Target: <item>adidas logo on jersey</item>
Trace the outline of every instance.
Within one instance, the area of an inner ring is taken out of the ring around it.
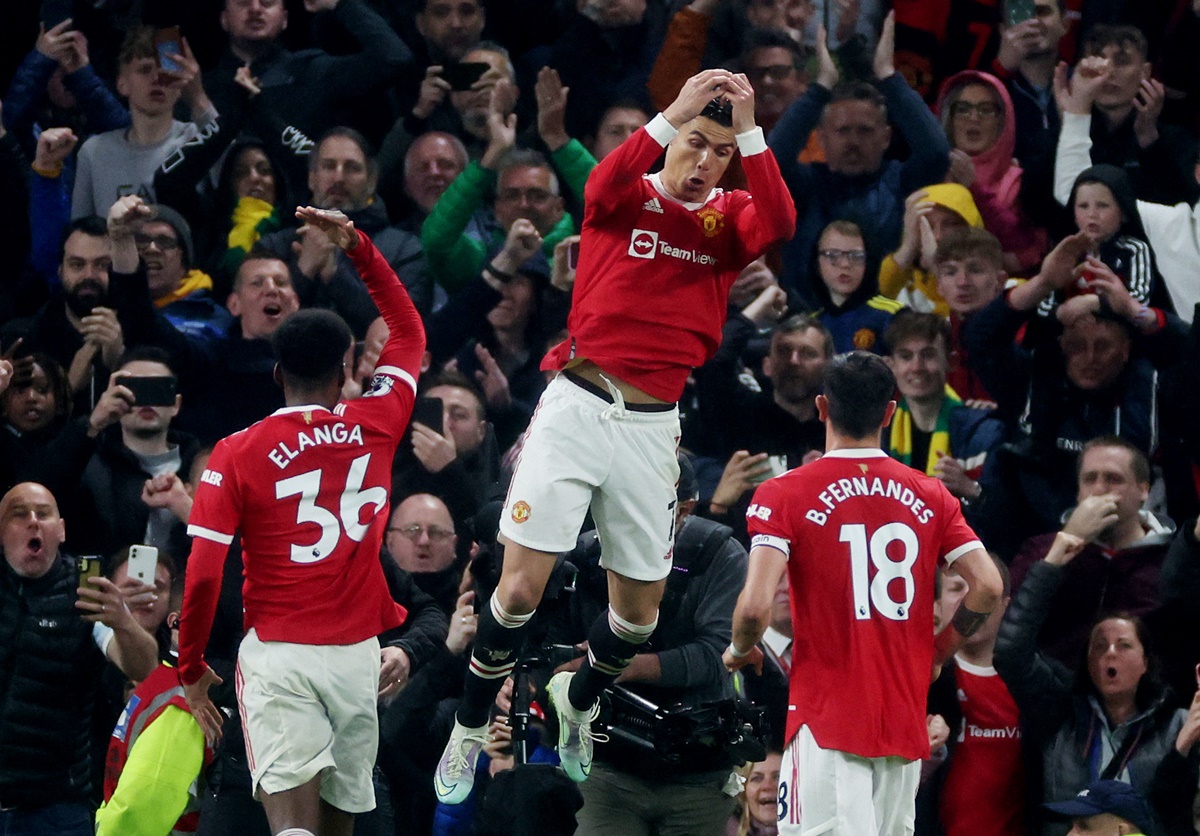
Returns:
[[[659,214],[663,214],[663,209],[657,197],[653,197],[643,205],[643,210],[654,212]]]

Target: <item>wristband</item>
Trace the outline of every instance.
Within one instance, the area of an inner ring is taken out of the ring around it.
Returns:
[[[750,654],[750,650],[743,652],[739,652],[732,641],[727,649],[731,656],[738,659],[743,658]]]

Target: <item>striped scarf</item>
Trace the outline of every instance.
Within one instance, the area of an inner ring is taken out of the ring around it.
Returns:
[[[934,475],[934,466],[940,458],[939,454],[950,455],[949,416],[954,409],[962,405],[962,400],[948,384],[945,388],[945,394],[929,444],[928,457],[923,470],[928,475]],[[911,459],[914,425],[911,410],[903,397],[898,404],[890,425],[889,448],[888,455],[906,465],[913,466]]]

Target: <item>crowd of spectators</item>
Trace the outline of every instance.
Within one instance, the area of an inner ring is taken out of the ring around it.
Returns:
[[[1197,833],[1200,720],[1200,322],[1200,1],[940,0],[825,0],[206,0],[189,3],[47,0],[12,13],[0,66],[0,243],[7,257],[0,288],[0,511],[0,824],[27,817],[36,832],[73,833],[101,801],[101,767],[131,679],[140,683],[153,669],[140,628],[170,660],[167,591],[186,573],[190,498],[213,443],[284,406],[269,337],[292,311],[313,306],[337,311],[357,337],[346,398],[367,390],[387,329],[351,262],[320,229],[295,223],[296,205],[342,210],[370,237],[412,295],[429,335],[418,412],[393,464],[392,511],[381,561],[411,620],[384,644],[377,811],[359,818],[356,833],[502,832],[485,796],[459,810],[436,807],[431,783],[490,578],[496,512],[545,381],[540,358],[566,334],[587,179],[595,164],[675,98],[684,80],[705,66],[744,72],[754,86],[756,113],[798,208],[795,238],[744,269],[732,290],[717,356],[693,374],[681,405],[682,447],[694,472],[686,511],[747,547],[745,517],[756,484],[821,455],[825,436],[813,404],[828,359],[856,348],[885,355],[897,375],[899,408],[883,442],[889,455],[944,482],[1012,581],[1009,607],[930,689],[931,756],[919,801],[918,834],[1067,832],[1040,810],[1103,778],[1129,783],[1154,805],[1161,834]],[[203,833],[267,832],[250,785],[231,685],[241,629],[241,556],[233,546],[208,657],[227,683],[215,696],[230,718],[189,793],[173,788],[181,824]],[[767,670],[741,688],[766,707],[766,761],[748,767],[738,813],[715,804],[711,831],[770,834],[786,696]],[[706,612],[705,634],[651,646],[713,665],[728,638],[733,593],[713,587],[726,613]],[[501,697],[479,793],[508,781],[511,690]],[[159,548],[158,598],[123,569],[132,544]],[[791,623],[782,610],[768,634],[768,659],[787,676]],[[169,396],[139,404],[139,377],[171,379]],[[563,788],[547,781],[538,801],[573,819]],[[107,578],[70,591],[92,555]],[[955,577],[945,576],[937,620],[950,621]],[[596,792],[586,829],[605,833]]]

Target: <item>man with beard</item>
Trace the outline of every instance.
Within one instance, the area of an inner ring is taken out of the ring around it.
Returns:
[[[382,255],[403,282],[419,311],[427,314],[432,302],[432,280],[428,273],[418,236],[390,225],[385,203],[377,195],[378,163],[368,140],[360,132],[345,126],[330,129],[318,141],[309,158],[308,187],[312,194],[312,206],[344,212],[358,229],[370,236]],[[328,307],[341,315],[360,339],[379,314],[349,258],[329,241],[329,236],[309,224],[294,230],[284,230],[265,236],[258,244],[288,264],[292,282],[302,307]]]
[[[713,360],[695,372],[702,413],[712,417],[713,423],[726,428],[724,455],[732,451],[720,482],[709,503],[707,514],[733,527],[741,536],[745,534],[744,512],[752,487],[769,476],[767,456],[784,456],[788,467],[800,466],[812,452],[824,450],[824,429],[816,414],[815,400],[826,363],[833,355],[833,340],[827,328],[805,315],[794,315],[777,324],[771,334],[770,347],[762,363],[762,375],[771,385],[770,391],[749,388],[739,382],[740,354],[756,330],[754,319],[757,300],[726,323],[722,345]]]
[[[8,322],[0,331],[0,345],[9,350],[18,338],[22,340],[20,353],[45,352],[67,370],[75,414],[89,414],[107,387],[109,377],[125,347],[123,327],[118,318],[116,301],[109,298],[109,275],[112,258],[109,234],[104,220],[93,215],[70,222],[66,228],[58,273],[62,286],[33,317]]]

